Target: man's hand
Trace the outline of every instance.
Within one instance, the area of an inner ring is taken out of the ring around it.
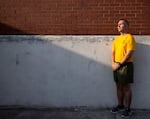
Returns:
[[[120,64],[118,63],[114,62],[113,61],[112,66],[113,71],[117,70],[120,66]]]

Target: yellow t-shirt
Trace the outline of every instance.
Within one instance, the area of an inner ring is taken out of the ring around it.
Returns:
[[[112,51],[116,52],[115,53],[115,62],[121,62],[121,61],[124,57],[127,52],[127,51],[134,50],[135,50],[135,41],[134,37],[130,34],[125,34],[127,35],[121,35],[115,38],[112,45]],[[133,61],[133,57],[129,58],[127,62],[132,62]]]

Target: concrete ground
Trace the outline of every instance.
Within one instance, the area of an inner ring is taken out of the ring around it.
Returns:
[[[10,109],[4,108],[6,109],[0,108],[0,119],[122,119],[120,115],[121,114],[113,114],[108,110],[110,109],[35,109],[35,108],[33,109],[29,108],[31,109],[16,108]],[[150,110],[133,110],[132,117],[131,115],[130,119],[150,119]]]

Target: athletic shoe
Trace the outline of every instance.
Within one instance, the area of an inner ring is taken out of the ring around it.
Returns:
[[[111,109],[111,112],[114,113],[123,112],[124,110],[124,106],[119,106],[119,105]]]

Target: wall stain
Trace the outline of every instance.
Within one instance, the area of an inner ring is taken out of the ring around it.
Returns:
[[[20,63],[19,59],[19,55],[17,53],[16,56],[16,65],[19,65]]]

